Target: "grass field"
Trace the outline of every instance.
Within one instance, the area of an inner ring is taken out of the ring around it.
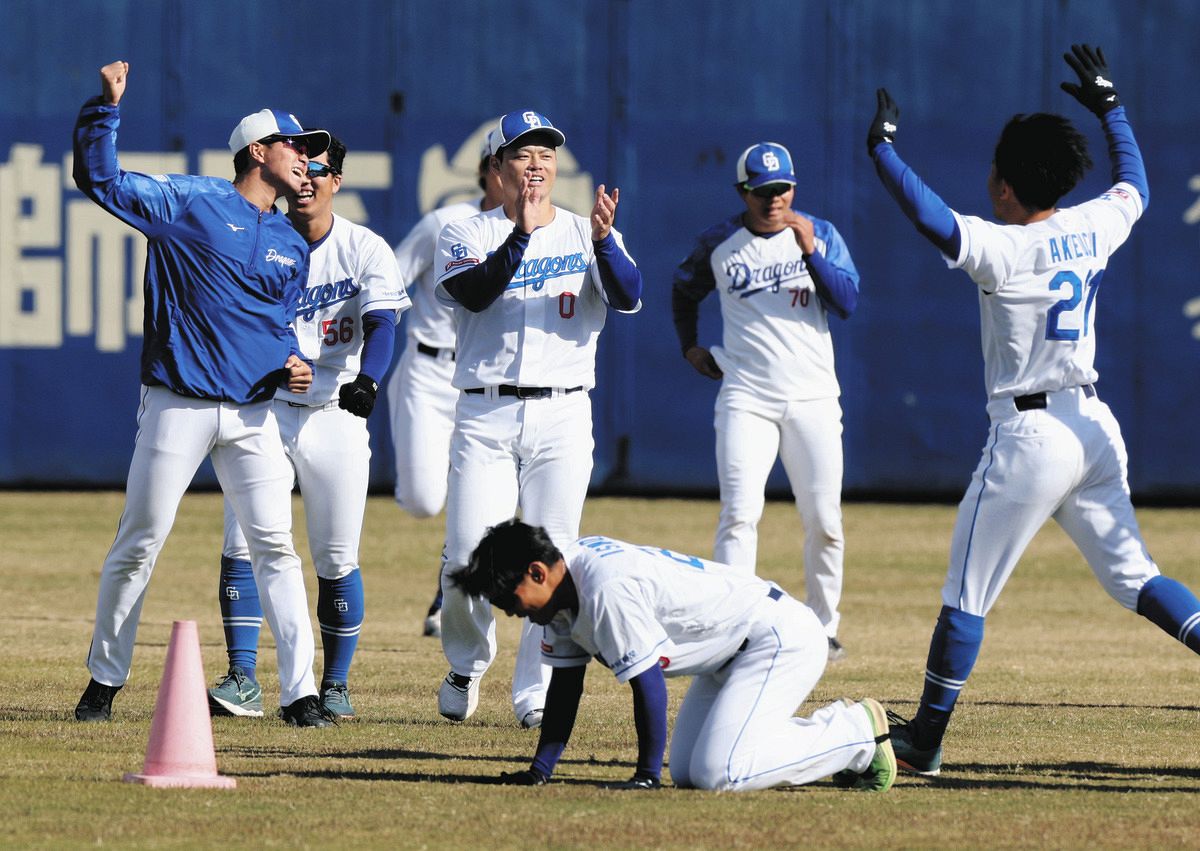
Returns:
[[[212,680],[226,668],[216,595],[221,528],[220,495],[186,496],[148,592],[130,681],[114,702],[113,723],[80,725],[70,715],[89,674],[84,667],[100,567],[121,511],[121,493],[0,493],[0,574],[9,603],[0,625],[0,806],[0,847],[551,848],[618,847],[711,848],[1137,848],[1200,847],[1197,659],[1158,629],[1108,599],[1064,534],[1051,525],[1038,535],[990,618],[983,650],[947,738],[943,776],[934,780],[902,776],[890,793],[875,796],[841,791],[828,784],[738,795],[667,789],[652,793],[621,793],[600,786],[630,775],[636,752],[629,691],[600,666],[591,666],[575,734],[552,785],[538,789],[500,787],[491,778],[527,765],[537,734],[517,728],[507,702],[515,623],[501,622],[501,656],[483,684],[480,710],[460,726],[439,720],[435,694],[446,667],[437,641],[420,637],[420,622],[434,587],[442,520],[412,521],[383,496],[369,501],[362,552],[369,610],[350,685],[359,719],[328,730],[294,730],[277,720],[213,719],[219,771],[239,781],[235,791],[155,790],[120,782],[124,771],[140,771],[172,620],[198,620],[206,674]],[[953,507],[853,504],[845,506],[847,553],[842,636],[851,656],[829,669],[803,712],[841,696],[874,696],[906,716],[913,711],[939,598]],[[582,530],[708,555],[717,506],[708,501],[596,499],[587,504]],[[1140,511],[1145,537],[1163,571],[1198,589],[1197,533],[1200,512],[1180,508]],[[799,522],[789,504],[770,503],[762,527],[759,573],[802,595]],[[265,630],[259,668],[268,706],[277,701],[273,643]],[[315,590],[299,510],[296,532],[315,606]],[[687,683],[671,680],[672,712]]]

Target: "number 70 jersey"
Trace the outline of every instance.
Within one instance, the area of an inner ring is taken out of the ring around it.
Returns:
[[[965,270],[979,287],[981,335],[985,367],[985,381],[989,399],[1057,390],[1095,382],[1095,300],[1109,258],[1127,238],[1143,209],[1136,188],[1120,182],[1100,196],[1075,207],[1059,209],[1047,219],[1027,225],[999,225],[954,212],[962,236],[959,258],[946,258],[948,265]]]
[[[395,310],[396,320],[412,304],[400,278],[396,258],[390,246],[379,236],[367,228],[335,215],[330,233],[310,246],[309,278],[304,286],[293,323],[302,355],[313,361],[313,384],[306,394],[294,394],[281,387],[275,398],[307,405],[320,405],[337,399],[340,385],[354,379],[360,370],[363,341],[362,316],[372,310]]]

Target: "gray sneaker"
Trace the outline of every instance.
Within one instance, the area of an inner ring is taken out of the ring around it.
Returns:
[[[351,719],[355,717],[355,712],[348,695],[348,688],[346,683],[331,681],[322,681],[320,689],[320,701],[323,707],[340,719]]]
[[[262,690],[258,683],[248,677],[240,666],[232,666],[223,679],[207,692],[210,714],[214,716],[263,717]]]

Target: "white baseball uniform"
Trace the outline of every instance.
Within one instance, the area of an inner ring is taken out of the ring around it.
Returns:
[[[1159,572],[1145,548],[1134,514],[1127,483],[1127,455],[1116,419],[1096,394],[1094,299],[1109,256],[1125,241],[1143,208],[1136,188],[1120,182],[1103,195],[1075,207],[1060,209],[1043,221],[1022,225],[999,225],[954,213],[962,237],[959,255],[946,263],[967,272],[978,286],[990,429],[981,459],[959,509],[951,547],[950,566],[942,594],[945,605],[982,617],[990,610],[1030,539],[1053,516],[1077,545],[1107,592],[1125,607],[1136,611],[1139,590]],[[1039,406],[1023,401],[1044,393]]]
[[[361,317],[372,310],[392,310],[399,316],[411,303],[399,276],[393,252],[384,240],[367,228],[335,215],[329,234],[310,246],[309,277],[298,306],[294,327],[303,356],[313,362],[313,383],[306,394],[291,393],[285,386],[277,392],[273,403],[280,434],[303,496],[310,549],[318,577],[339,579],[358,568],[358,552],[369,478],[370,453],[366,420],[338,407],[338,389],[359,375],[363,341]],[[227,498],[225,508],[225,537],[223,554],[230,559],[249,559],[244,538]]]
[[[800,248],[791,229],[763,236],[744,227],[740,213],[706,231],[675,277],[675,292],[688,300],[699,301],[714,289],[718,291],[723,325],[723,344],[710,349],[724,376],[715,406],[716,453],[721,503],[713,560],[755,571],[757,552],[757,529],[765,504],[765,487],[777,455],[782,460],[805,531],[806,602],[817,614],[830,638],[838,634],[844,547],[840,502],[843,471],[841,407],[826,306],[819,297]],[[831,223],[804,213],[813,223],[816,252],[857,282],[857,273],[844,242]]]
[[[606,319],[607,303],[594,253],[589,220],[557,207],[552,222],[535,230],[508,288],[487,308],[477,313],[455,306],[458,330],[454,387],[461,389],[451,446],[443,577],[442,642],[453,672],[477,678],[487,670],[496,654],[495,623],[489,602],[465,597],[445,576],[464,566],[488,527],[520,513],[525,522],[544,527],[559,547],[576,538],[591,472],[593,447],[590,390],[594,385],[596,341]],[[501,207],[446,225],[439,238],[437,297],[456,306],[443,283],[473,262],[481,262],[510,236],[514,226]],[[538,632],[526,621],[513,678],[514,711],[520,720],[530,711],[542,709],[549,670],[540,663]],[[506,387],[541,388],[542,399],[504,395]],[[625,251],[620,233],[611,231],[621,251]]]
[[[454,412],[459,393],[452,384],[456,332],[453,308],[440,302],[433,294],[439,267],[435,262],[438,238],[445,223],[479,214],[480,200],[448,205],[425,214],[394,251],[402,279],[415,302],[406,319],[407,345],[390,378],[387,389],[395,463],[395,499],[402,508],[417,519],[435,516],[445,504],[450,441],[454,423]]]
[[[579,610],[561,609],[544,629],[543,658],[552,667],[577,667],[596,657],[623,684],[657,664],[666,676],[694,676],[677,717],[668,757],[672,777],[677,786],[732,791],[743,791],[810,782],[846,769],[861,772],[867,769],[877,748],[870,720],[861,707],[838,701],[803,719],[793,715],[818,682],[827,664],[827,638],[814,612],[770,583],[743,570],[658,548],[638,546],[603,536],[588,536],[571,543],[562,552],[579,601]]]

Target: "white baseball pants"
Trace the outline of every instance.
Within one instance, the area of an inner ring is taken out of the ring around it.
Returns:
[[[359,567],[358,555],[369,480],[370,450],[366,420],[339,408],[335,401],[322,406],[300,407],[275,399],[274,412],[284,449],[302,493],[309,545],[317,576],[330,580],[344,577]],[[232,559],[251,560],[248,544],[239,524],[230,499],[226,495],[223,555]]]
[[[452,671],[461,675],[482,677],[496,656],[495,620],[490,602],[466,597],[447,578],[465,565],[488,528],[519,513],[526,523],[544,527],[559,549],[576,539],[592,467],[593,440],[590,399],[585,391],[550,398],[525,400],[461,393],[450,455],[446,545],[442,575],[442,644]],[[551,669],[541,662],[540,629],[525,621],[511,687],[517,720],[533,709],[542,709]]]
[[[1107,405],[1078,386],[1047,394],[1047,408],[1018,411],[1010,397],[988,402],[991,427],[987,445],[959,508],[951,545],[950,564],[942,595],[944,604],[981,617],[989,613],[1030,540],[1052,516],[1076,544],[1104,589],[1123,606],[1135,612],[1142,585],[1160,573],[1146,549],[1134,513],[1127,482],[1127,454],[1118,424]]]
[[[395,464],[395,499],[404,510],[416,518],[432,517],[441,511],[446,499],[450,444],[459,392],[451,383],[455,365],[444,349],[438,357],[420,353],[415,339],[410,339],[389,380],[387,391]]]
[[[777,600],[765,597],[745,648],[715,673],[694,677],[676,718],[669,754],[669,770],[676,786],[723,791],[745,791],[808,783],[844,770],[866,771],[876,749],[870,718],[862,707],[838,702],[825,706],[806,718],[793,716],[820,679],[827,662],[827,638],[822,624],[812,611],[787,595]]]
[[[828,637],[836,637],[840,619],[838,608],[842,591],[844,546],[841,506],[843,468],[841,408],[837,398],[787,402],[768,400],[727,384],[722,387],[715,406],[716,451],[721,506],[714,546],[714,561],[755,570],[757,552],[758,526],[765,504],[765,487],[777,455],[781,458],[803,524],[806,604],[816,612]]]
[[[264,613],[276,638],[282,706],[317,692],[313,675],[314,639],[300,563],[292,544],[290,506],[291,477],[270,401],[245,406],[179,396],[160,386],[143,387],[136,440],[127,483],[127,496],[117,535],[102,568],[94,631],[87,664],[94,679],[105,685],[122,685],[128,678],[145,591],[157,557],[174,522],[179,503],[203,458],[210,456],[219,481],[244,529],[249,531],[249,548]]]

